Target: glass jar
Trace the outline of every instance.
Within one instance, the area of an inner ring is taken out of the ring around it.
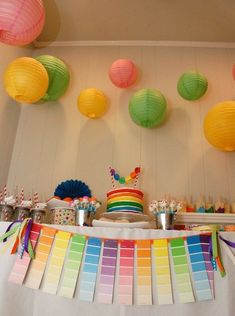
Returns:
[[[44,218],[45,218],[46,211],[41,209],[33,209],[32,212],[33,218],[33,222],[40,224],[42,224],[44,222]]]
[[[23,221],[25,219],[30,217],[31,209],[24,207],[17,207],[16,209],[17,215],[17,219]]]
[[[13,206],[9,205],[2,205],[1,208],[1,221],[13,221],[14,219],[14,214],[15,210],[14,210]]]

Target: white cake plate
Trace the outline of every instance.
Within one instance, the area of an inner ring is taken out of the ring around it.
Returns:
[[[129,221],[130,222],[141,222],[145,221],[147,222],[149,221],[149,217],[146,215],[138,213],[133,213],[126,211],[122,211],[124,212],[105,212],[101,214],[100,213],[100,217],[114,220],[122,220],[124,219]]]

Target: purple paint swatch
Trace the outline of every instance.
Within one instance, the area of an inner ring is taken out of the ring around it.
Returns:
[[[105,240],[104,243],[102,258],[102,263],[100,277],[98,287],[98,303],[112,304],[114,283],[116,270],[117,251],[118,245],[118,241],[116,240]]]

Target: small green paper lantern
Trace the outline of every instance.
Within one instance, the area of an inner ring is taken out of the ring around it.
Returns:
[[[36,58],[36,60],[40,62],[46,69],[49,77],[49,86],[47,91],[43,98],[39,101],[55,101],[59,99],[66,91],[68,87],[70,79],[70,74],[68,69],[64,62],[58,58],[48,55],[41,55]]]
[[[167,108],[167,103],[165,98],[160,91],[153,89],[142,89],[135,93],[132,97],[129,104],[129,112],[132,119],[136,124],[146,128],[152,128],[162,123],[165,117]]]
[[[197,100],[203,96],[207,90],[208,84],[206,77],[202,74],[196,71],[189,71],[191,72],[186,72],[179,78],[177,86],[178,93],[179,93],[181,97],[187,100]]]

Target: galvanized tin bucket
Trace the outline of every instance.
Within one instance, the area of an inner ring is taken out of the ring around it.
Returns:
[[[164,212],[157,212],[155,213],[156,225],[157,229],[168,230],[169,230],[173,229],[174,225],[174,224],[176,217],[175,213],[170,211],[166,211]]]

